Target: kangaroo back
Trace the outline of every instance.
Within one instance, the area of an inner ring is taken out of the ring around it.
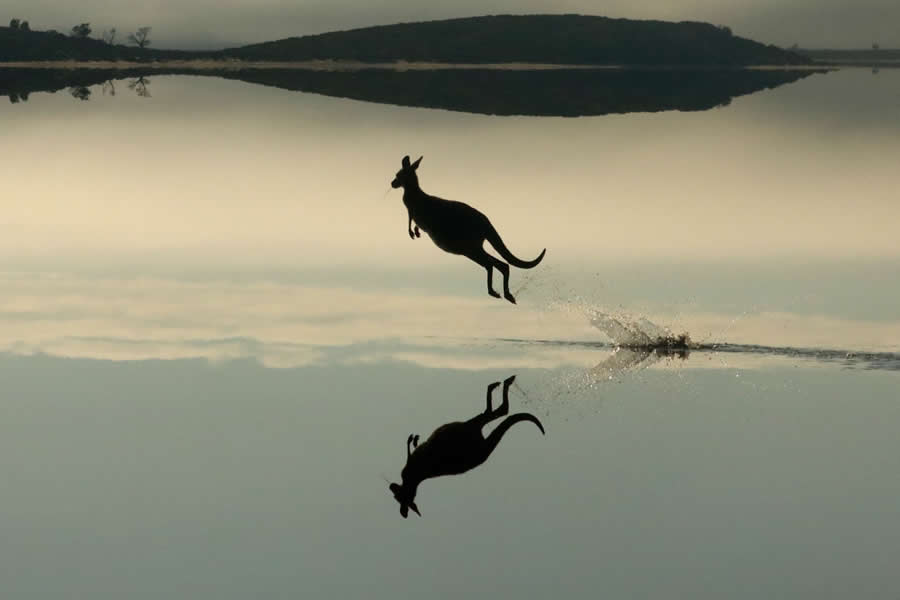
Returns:
[[[517,413],[506,418],[492,431],[486,439],[487,451],[488,457],[499,443],[506,432],[514,425],[520,422],[526,421],[534,423],[540,430],[543,435],[545,432],[543,426],[539,420],[533,415],[529,413]]]
[[[501,256],[510,264],[518,268],[529,269],[538,265],[542,260],[546,252],[546,248],[542,250],[538,257],[530,261],[526,261],[518,258],[507,248],[500,236],[492,224],[488,223],[488,230],[485,237]]]

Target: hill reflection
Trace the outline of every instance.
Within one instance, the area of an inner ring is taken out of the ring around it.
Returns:
[[[794,82],[823,70],[778,70],[710,69],[705,70],[591,69],[517,70],[477,69],[408,70],[372,69],[335,71],[294,69],[195,70],[181,69],[69,69],[0,69],[0,95],[8,96],[12,102],[26,101],[30,93],[83,88],[113,80],[155,75],[187,74],[219,77],[288,90],[401,106],[431,108],[490,115],[555,116],[573,117],[674,110],[699,111],[729,104],[733,98]]]

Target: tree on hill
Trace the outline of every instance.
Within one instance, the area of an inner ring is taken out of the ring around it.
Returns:
[[[12,18],[9,23],[9,27],[12,29],[18,29],[20,26],[20,20],[16,18]]]
[[[114,27],[107,30],[103,31],[101,36],[104,42],[110,45],[114,45],[116,36],[117,35],[117,31],[115,27]]]
[[[149,34],[152,29],[151,27],[141,27],[136,32],[129,34],[128,38],[129,42],[135,45],[139,48],[144,48],[152,43],[149,38]]]
[[[85,39],[89,37],[92,31],[89,23],[83,23],[73,27],[71,30],[71,36],[75,38],[81,39]]]
[[[25,31],[30,31],[30,26],[29,21],[25,20],[20,23],[19,28],[20,30]]]

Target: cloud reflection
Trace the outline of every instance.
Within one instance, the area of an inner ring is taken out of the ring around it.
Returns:
[[[349,287],[268,282],[198,282],[161,279],[96,279],[91,277],[5,275],[0,278],[0,352],[117,360],[202,358],[213,361],[250,358],[270,367],[290,367],[327,362],[360,363],[388,360],[412,362],[423,366],[472,370],[495,368],[553,368],[568,365],[591,368],[610,350],[607,338],[590,324],[589,302],[535,302],[525,294],[523,305],[512,311],[479,298],[431,294],[413,290],[354,290]],[[900,332],[899,321],[869,322],[823,316],[768,312],[740,316],[701,312],[677,315],[655,314],[646,317],[691,332],[697,342],[896,351]],[[740,356],[728,356],[728,365],[741,360]],[[534,343],[541,340],[556,340],[551,344]]]

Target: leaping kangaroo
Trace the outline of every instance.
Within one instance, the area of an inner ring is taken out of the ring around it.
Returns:
[[[422,516],[415,502],[418,485],[425,479],[463,473],[484,463],[494,450],[507,430],[518,422],[529,421],[535,424],[543,435],[544,429],[540,421],[530,413],[519,413],[510,416],[503,421],[485,438],[481,429],[491,421],[509,413],[508,390],[515,379],[514,375],[503,381],[503,401],[495,411],[492,407],[492,392],[501,382],[494,382],[487,387],[485,411],[464,422],[451,422],[438,427],[424,443],[418,444],[419,435],[410,435],[407,440],[407,462],[401,473],[402,484],[390,483],[389,488],[400,505],[400,513],[406,519],[410,507],[417,515]]]
[[[465,256],[487,269],[487,291],[492,297],[501,298],[492,286],[492,269],[497,268],[503,276],[504,297],[513,304],[517,303],[509,288],[509,264],[526,270],[538,265],[545,256],[545,248],[535,260],[527,261],[517,258],[506,246],[495,228],[484,214],[465,203],[447,200],[427,194],[420,187],[416,172],[421,162],[422,156],[412,164],[406,155],[402,160],[402,167],[391,184],[393,188],[404,187],[403,201],[408,210],[408,232],[411,239],[421,237],[420,228],[426,232],[437,246],[447,252]],[[508,263],[503,262],[486,252],[483,246],[486,239]],[[413,220],[417,225],[413,229]]]

